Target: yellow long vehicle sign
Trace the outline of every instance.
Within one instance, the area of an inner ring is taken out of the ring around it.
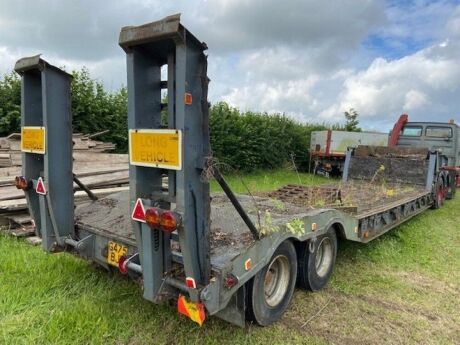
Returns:
[[[130,164],[138,166],[142,166],[178,170],[182,170],[182,133],[180,130],[162,129],[157,129],[153,130],[147,129],[129,130],[129,140]]]
[[[21,151],[24,152],[30,153],[45,154],[46,150],[46,131],[45,127],[31,126],[26,126],[21,128]]]

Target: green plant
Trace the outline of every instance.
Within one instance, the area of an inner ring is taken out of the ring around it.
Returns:
[[[300,236],[304,234],[305,232],[305,222],[302,220],[298,218],[296,218],[291,221],[287,223],[286,222],[286,227],[287,231],[297,236]]]
[[[265,236],[279,231],[280,230],[279,226],[273,225],[273,221],[272,216],[269,210],[265,210],[264,214],[263,215],[261,223],[258,230],[261,235]]]
[[[282,201],[277,199],[273,199],[273,203],[276,210],[283,212],[286,210],[286,206],[285,205]]]

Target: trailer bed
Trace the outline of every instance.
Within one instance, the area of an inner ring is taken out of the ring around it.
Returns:
[[[120,192],[96,201],[78,206],[75,211],[75,220],[77,229],[85,230],[136,247],[136,240],[132,228],[130,213],[131,208],[129,198],[129,192]],[[210,235],[211,257],[211,262],[214,268],[221,268],[231,260],[252,245],[254,241],[249,229],[238,214],[228,198],[222,193],[213,193],[211,197],[211,231]],[[284,203],[283,207],[279,206],[274,199],[269,197],[238,195],[239,200],[256,226],[259,222],[258,212],[264,212],[269,209],[273,218],[273,224],[283,225],[294,218],[301,218],[307,215],[311,215],[313,210],[290,203]],[[173,250],[177,250],[178,244],[173,242]]]
[[[389,183],[373,183],[363,180],[356,180],[344,184],[338,183],[334,185],[328,185],[316,187],[290,184],[268,194],[268,196],[286,202],[292,203],[305,208],[334,208],[352,214],[355,218],[360,219],[385,210],[408,202],[430,193],[424,186],[413,184]]]
[[[320,213],[327,209],[336,209],[349,214],[359,220],[412,201],[429,193],[424,187],[417,185],[404,185],[393,183],[389,183],[384,186],[366,181],[354,181],[350,183],[315,187],[299,185],[287,185],[275,191],[257,196],[238,195],[239,201],[248,214],[253,223],[257,226],[261,224],[265,212],[269,211],[272,218],[272,224],[282,226],[296,218],[300,219]],[[221,268],[232,259],[248,249],[254,242],[253,238],[249,230],[226,195],[222,193],[213,193],[211,197],[211,230],[210,234],[211,262],[214,268]],[[129,192],[125,191],[111,195],[97,201],[78,206],[75,212],[77,228],[91,232],[136,247],[136,240],[132,228],[130,213],[131,208],[129,198]],[[172,241],[172,250],[181,252],[177,242]]]

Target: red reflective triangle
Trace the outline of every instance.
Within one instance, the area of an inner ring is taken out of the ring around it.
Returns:
[[[141,199],[139,197],[136,202],[131,216],[133,220],[143,222],[145,223],[145,210]]]
[[[36,192],[37,194],[46,195],[46,191],[44,183],[41,177],[39,177],[36,188]]]

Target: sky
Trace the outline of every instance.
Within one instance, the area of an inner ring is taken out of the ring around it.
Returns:
[[[148,23],[176,13],[182,13],[181,23],[208,46],[208,73],[211,80],[209,98],[211,102],[225,101],[242,110],[246,110],[283,113],[300,121],[333,123],[344,122],[344,112],[352,108],[358,112],[360,124],[364,129],[388,131],[401,113],[408,113],[411,121],[460,121],[460,0],[433,1],[421,0],[335,0],[329,1],[307,0],[121,0],[114,1],[72,0],[0,0],[0,74],[10,72],[18,58],[39,54],[50,63],[71,70],[86,66],[94,77],[104,83],[108,90],[116,90],[126,83],[125,53],[117,44],[121,27]]]

